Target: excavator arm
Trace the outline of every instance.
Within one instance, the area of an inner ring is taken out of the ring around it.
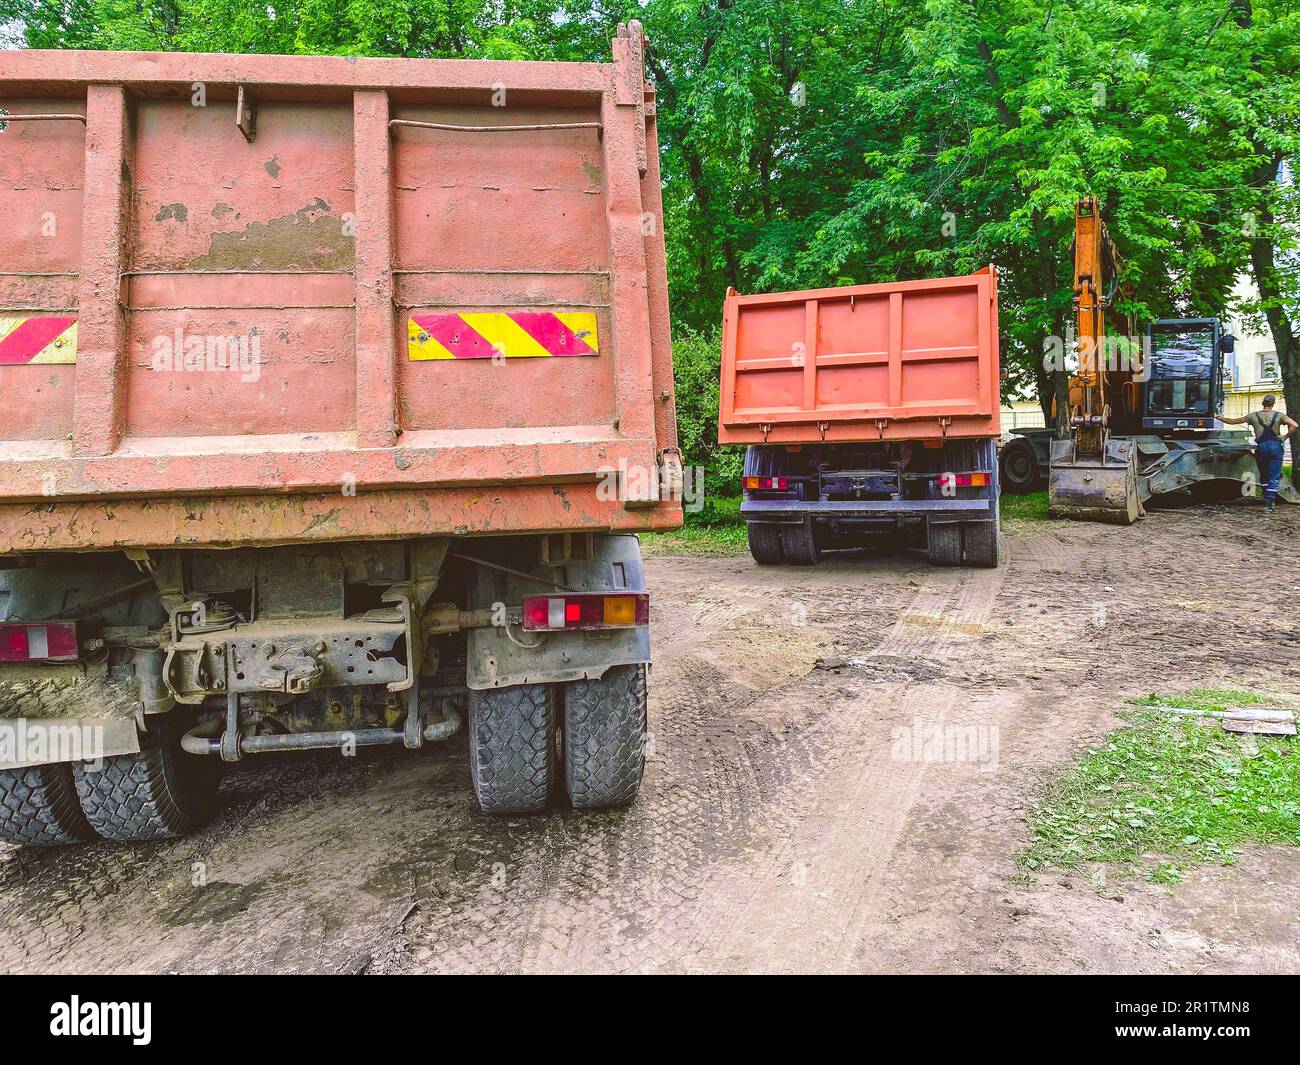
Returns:
[[[1123,524],[1133,523],[1143,512],[1138,494],[1136,452],[1132,439],[1110,437],[1111,419],[1117,405],[1135,406],[1136,383],[1125,379],[1127,368],[1119,356],[1124,342],[1107,343],[1105,319],[1117,291],[1123,262],[1100,216],[1097,197],[1085,197],[1076,203],[1075,222],[1073,306],[1076,320],[1079,368],[1069,381],[1069,414],[1065,434],[1052,442],[1049,484],[1049,508],[1054,515]]]

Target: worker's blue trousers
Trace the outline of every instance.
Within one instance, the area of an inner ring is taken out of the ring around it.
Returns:
[[[1264,497],[1266,502],[1276,502],[1281,480],[1284,450],[1282,441],[1275,437],[1259,440],[1256,446],[1256,459],[1261,483],[1264,488]]]

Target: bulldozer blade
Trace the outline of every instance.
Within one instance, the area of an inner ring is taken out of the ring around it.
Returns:
[[[1131,524],[1144,514],[1139,495],[1135,450],[1130,440],[1109,440],[1102,455],[1077,456],[1072,439],[1053,440],[1049,476],[1049,511],[1052,516],[1125,525]]]
[[[1279,485],[1278,498],[1280,501],[1300,505],[1300,492],[1298,492],[1290,480],[1284,477]]]

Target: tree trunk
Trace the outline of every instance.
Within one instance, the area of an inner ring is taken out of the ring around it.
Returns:
[[[1259,219],[1259,235],[1252,241],[1251,252],[1252,273],[1264,305],[1264,312],[1274,345],[1283,383],[1283,392],[1289,416],[1300,420],[1300,324],[1293,320],[1286,305],[1282,282],[1276,267],[1276,249],[1271,236],[1275,221],[1268,191],[1264,192]],[[1255,175],[1255,186],[1268,190],[1277,188],[1277,178],[1282,158],[1280,152],[1267,152],[1256,141],[1255,148],[1262,161]],[[1292,445],[1292,482],[1300,490],[1300,455]]]

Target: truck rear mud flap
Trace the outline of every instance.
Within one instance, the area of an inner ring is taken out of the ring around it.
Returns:
[[[1074,439],[1055,439],[1051,446],[1049,489],[1049,510],[1052,516],[1125,525],[1131,524],[1145,514],[1139,494],[1136,445],[1132,439],[1109,439],[1100,455],[1078,456]]]
[[[138,752],[141,748],[138,727],[141,708],[137,687],[133,682],[109,680],[103,671],[72,666],[68,667],[7,668],[0,672],[0,771],[61,762],[96,762],[111,756]]]

